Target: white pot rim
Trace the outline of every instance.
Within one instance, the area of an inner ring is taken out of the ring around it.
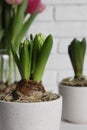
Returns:
[[[22,105],[26,105],[24,104],[28,105],[33,104],[31,105],[35,104],[34,105],[46,104],[50,104],[58,102],[61,102],[62,98],[63,97],[59,94],[58,93],[59,97],[57,99],[49,101],[37,102],[31,102],[27,103],[17,102],[9,102],[1,100],[0,99],[0,103],[9,104]]]
[[[74,88],[79,89],[83,89],[81,88],[86,89],[87,89],[87,86],[75,86],[63,85],[60,81],[59,83],[59,87],[65,87],[73,89],[73,88],[76,89]]]

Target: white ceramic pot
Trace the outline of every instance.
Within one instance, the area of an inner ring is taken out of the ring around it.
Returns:
[[[87,124],[87,87],[75,87],[67,86],[59,84],[59,91],[60,93],[63,97],[63,114],[62,116],[64,120],[74,123],[81,124]]]
[[[18,103],[8,102],[4,102],[0,101],[0,130],[59,130],[60,123],[61,119],[62,105],[62,98],[61,96],[56,100],[51,101],[47,102],[33,103]]]

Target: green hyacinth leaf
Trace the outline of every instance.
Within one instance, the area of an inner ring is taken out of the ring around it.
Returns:
[[[30,68],[29,73],[30,71],[30,77],[29,78],[33,77],[32,76],[32,64],[33,60],[32,62],[33,58],[32,56],[33,54],[33,41],[31,39],[29,47],[28,50],[29,48],[29,52],[30,64]]]
[[[25,40],[23,44],[24,45],[21,45],[20,51],[19,55],[20,53],[20,59],[21,69],[22,77],[23,79],[27,79],[28,80],[30,76],[30,59],[28,50],[29,46],[29,41],[27,40]]]
[[[20,65],[20,60],[13,46],[11,44],[11,49],[13,56],[14,59],[19,71],[21,76],[22,76],[21,69],[21,65],[20,67],[21,63]]]
[[[33,79],[38,82],[40,82],[42,79],[43,74],[48,60],[52,47],[53,43],[53,39],[51,35],[49,35],[46,39],[43,45],[40,50],[40,53],[39,53],[36,65],[34,74],[33,75]]]
[[[84,62],[84,59],[86,51],[86,40],[87,39],[83,38],[80,44],[81,47],[81,51],[82,63]]]
[[[36,63],[38,56],[38,52],[39,54],[40,49],[42,46],[45,40],[44,36],[40,33],[41,34],[36,34],[36,35],[33,42],[33,54],[32,59],[33,57],[32,66],[32,76],[34,72],[36,67]]]

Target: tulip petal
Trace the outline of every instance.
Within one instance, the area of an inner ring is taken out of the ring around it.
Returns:
[[[45,10],[46,6],[41,3],[39,6],[39,12],[43,12]]]
[[[35,13],[36,11],[41,12],[45,9],[45,7],[41,2],[41,0],[28,0],[27,12],[31,14]]]
[[[21,4],[23,0],[4,0],[9,4]]]

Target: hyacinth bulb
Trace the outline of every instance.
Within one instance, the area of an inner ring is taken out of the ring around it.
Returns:
[[[41,0],[28,0],[27,12],[31,14],[34,14],[35,12],[39,12],[39,13],[43,11],[45,8],[45,4],[44,6],[41,2]]]
[[[9,4],[21,4],[23,0],[4,0]]]
[[[72,65],[74,70],[75,76],[73,77],[78,78],[82,78],[83,74],[83,67],[85,54],[86,48],[86,41],[84,37],[82,40],[83,41],[80,41],[76,39],[73,40],[69,46],[68,49],[69,56],[71,60]]]

